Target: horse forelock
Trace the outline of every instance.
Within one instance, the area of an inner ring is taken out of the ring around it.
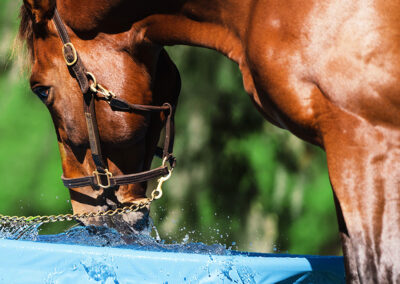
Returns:
[[[20,19],[20,23],[16,40],[13,48],[14,54],[23,54],[26,49],[31,60],[33,60],[34,53],[33,52],[33,24],[31,16],[27,8],[22,4],[19,15]]]

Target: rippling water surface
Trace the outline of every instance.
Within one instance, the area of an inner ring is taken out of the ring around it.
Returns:
[[[229,255],[231,251],[224,246],[220,244],[207,245],[202,243],[189,243],[186,237],[181,243],[167,244],[158,237],[158,233],[155,232],[157,237],[153,238],[150,234],[152,230],[147,230],[142,233],[133,235],[122,235],[114,229],[105,227],[83,226],[75,226],[65,232],[55,235],[39,235],[40,224],[33,225],[23,224],[14,224],[10,225],[0,225],[0,238],[7,239],[14,239],[43,242],[69,244],[104,247],[114,247],[139,250],[154,251],[194,253],[221,255]]]

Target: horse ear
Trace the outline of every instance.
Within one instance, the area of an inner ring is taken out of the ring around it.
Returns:
[[[24,4],[28,11],[30,11],[34,23],[38,24],[42,24],[46,22],[51,19],[53,14],[56,2],[56,0],[23,0]]]

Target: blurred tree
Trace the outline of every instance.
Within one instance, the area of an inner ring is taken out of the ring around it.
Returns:
[[[176,120],[176,140],[175,151],[178,158],[178,166],[166,188],[164,198],[154,203],[152,216],[164,240],[179,241],[184,240],[226,244],[236,249],[265,252],[277,251],[295,253],[322,254],[337,254],[340,250],[332,196],[325,164],[324,153],[319,149],[304,143],[289,133],[272,126],[260,116],[243,90],[241,76],[236,65],[214,51],[189,47],[170,47],[168,51],[180,70],[183,84]],[[17,13],[19,1],[3,0],[0,4],[0,97],[0,212],[4,214],[28,215],[37,214],[51,214],[71,211],[67,191],[60,182],[61,168],[55,135],[50,116],[45,107],[29,92],[27,76],[21,76],[18,58],[10,59],[13,39],[18,25]]]
[[[70,212],[69,197],[68,193],[60,181],[61,167],[57,146],[56,135],[48,112],[45,107],[32,93],[29,88],[28,78],[23,69],[23,52],[16,57],[12,57],[13,43],[19,22],[18,12],[21,1],[0,1],[0,8],[0,131],[1,135],[0,144],[0,212],[9,215],[31,215]]]
[[[173,235],[172,239],[183,239],[188,232],[191,240],[205,242],[218,241],[224,244],[231,244],[240,249],[252,251],[288,251],[292,253],[324,253],[337,254],[340,250],[333,201],[327,173],[324,153],[319,149],[301,141],[286,131],[277,128],[266,122],[253,106],[247,95],[243,90],[241,76],[236,64],[213,51],[189,47],[173,47],[167,49],[181,72],[183,86],[177,113],[177,132],[176,151],[179,164],[172,180],[168,183],[165,198],[153,213],[156,223],[160,219],[158,227],[164,236]]]

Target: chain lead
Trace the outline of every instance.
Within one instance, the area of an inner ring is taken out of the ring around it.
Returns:
[[[119,208],[112,210],[97,212],[89,212],[77,214],[62,214],[58,215],[36,216],[8,216],[0,214],[0,224],[14,224],[18,223],[39,224],[60,222],[77,220],[81,219],[97,217],[104,216],[111,216],[120,215],[141,210],[152,203],[152,201],[161,198],[162,194],[162,184],[170,178],[172,173],[172,167],[167,176],[161,177],[158,181],[158,185],[151,193],[151,197],[121,208]]]
[[[27,217],[23,216],[7,216],[0,214],[0,224],[13,223],[27,223],[32,224],[47,223],[51,223],[76,220],[87,218],[97,217],[104,216],[110,216],[119,215],[131,212],[135,212],[151,204],[153,198],[147,198],[146,200],[131,204],[130,206],[126,206],[122,208],[100,212],[91,212],[76,214],[62,214],[58,215],[36,216],[31,216]]]

